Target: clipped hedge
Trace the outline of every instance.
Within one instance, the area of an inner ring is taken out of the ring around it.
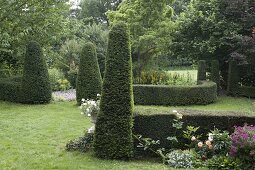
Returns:
[[[215,82],[217,85],[217,89],[219,93],[220,87],[220,74],[219,61],[217,60],[212,60],[211,65],[211,81]]]
[[[239,90],[239,95],[242,96],[251,98],[255,98],[255,87],[245,86],[240,86],[238,90]]]
[[[45,59],[44,59],[41,47],[38,43],[34,41],[31,41],[27,44],[24,65],[23,77],[21,87],[22,95],[22,103],[33,104],[45,103],[49,103],[50,102],[52,93],[50,84],[48,71]]]
[[[238,83],[240,79],[239,74],[239,69],[237,63],[237,61],[231,60],[229,64],[228,75],[228,82],[227,91],[229,95],[237,96],[238,94],[239,89],[239,85]]]
[[[21,77],[13,77],[15,78],[10,78],[0,79],[0,100],[14,102],[20,102],[21,90],[21,85],[20,80],[21,82]]]
[[[132,123],[133,102],[132,83],[132,68],[131,53],[129,35],[127,29],[127,25],[123,23],[120,23],[113,26],[109,33],[108,51],[106,59],[106,67],[104,79],[103,84],[101,100],[100,107],[100,112],[98,116],[96,125],[95,129],[94,144],[94,150],[97,156],[101,158],[112,159],[128,159],[133,156],[133,152]]]
[[[198,83],[200,81],[202,81],[206,80],[206,61],[205,60],[201,60],[198,62],[198,66],[197,79]]]
[[[200,85],[188,86],[178,86],[156,85],[134,85],[134,98],[135,104],[140,105],[192,105],[190,104],[204,105],[215,102],[217,99],[217,87],[215,83],[213,82],[206,81],[202,81]]]
[[[248,117],[232,112],[220,112],[222,113],[188,110],[179,111],[184,115],[182,120],[185,124],[183,126],[185,130],[187,125],[196,127],[200,127],[197,134],[202,134],[202,138],[206,138],[208,133],[215,128],[222,130],[227,130],[233,132],[235,125],[242,125],[245,123],[254,124],[255,120],[255,117]],[[141,135],[144,137],[148,137],[156,140],[160,140],[160,147],[170,148],[170,142],[166,138],[174,135],[175,130],[172,126],[173,120],[176,116],[171,113],[164,113],[162,114],[137,114],[134,118],[134,128],[133,133],[137,135]],[[185,147],[184,144],[190,142],[184,139],[185,138],[180,138],[181,141],[177,147]]]
[[[87,99],[94,99],[94,101],[97,97],[97,94],[101,94],[102,80],[98,63],[97,59],[96,50],[95,46],[91,43],[86,43],[83,48],[82,51],[80,58],[79,70],[78,72],[76,88],[76,98],[77,104],[81,105],[81,102],[82,98]]]

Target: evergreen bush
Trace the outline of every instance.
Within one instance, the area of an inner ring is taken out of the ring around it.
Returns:
[[[197,79],[198,83],[200,81],[206,80],[206,61],[204,60],[200,60],[198,63],[198,68]]]
[[[82,52],[80,58],[79,70],[78,72],[76,88],[76,98],[77,104],[81,104],[81,102],[82,98],[87,99],[95,99],[97,98],[97,94],[101,94],[102,80],[96,54],[96,50],[95,46],[91,43],[86,43],[82,49]]]
[[[227,91],[229,95],[233,95],[234,96],[238,95],[239,87],[238,83],[240,78],[239,77],[239,70],[237,65],[237,61],[233,60],[231,60],[229,64],[228,75],[228,82]]]
[[[46,62],[43,57],[42,49],[38,43],[34,41],[30,41],[27,45],[26,49],[26,53],[25,57],[24,66],[23,76],[21,86],[22,99],[22,103],[34,104],[43,103],[49,103],[51,99],[51,92],[52,94],[48,71],[47,67]]]
[[[101,158],[114,159],[128,159],[133,156],[132,122],[133,102],[132,77],[132,66],[130,45],[129,34],[127,30],[127,26],[123,23],[119,23],[113,26],[109,34],[109,38],[108,49],[106,60],[106,67],[103,85],[100,108],[100,112],[98,116],[95,131],[94,147],[96,155]]]
[[[217,85],[217,90],[219,93],[220,85],[220,74],[219,61],[217,60],[213,60],[211,63],[211,81],[215,82]]]

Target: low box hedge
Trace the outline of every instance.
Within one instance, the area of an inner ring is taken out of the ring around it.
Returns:
[[[242,125],[246,123],[251,124],[255,124],[255,117],[249,117],[243,114],[239,114],[234,112],[215,112],[191,110],[178,111],[184,115],[182,120],[184,123],[183,127],[184,127],[181,131],[186,129],[187,125],[188,126],[200,127],[197,134],[202,134],[203,139],[207,138],[208,133],[215,128],[222,130],[228,130],[229,132],[233,132],[235,126]],[[141,135],[145,137],[151,138],[155,140],[160,140],[160,147],[167,148],[171,148],[170,142],[166,138],[175,134],[175,130],[172,126],[173,120],[176,116],[171,113],[159,113],[155,114],[135,114],[134,119],[134,127],[133,132],[137,135]],[[182,148],[184,147],[185,143],[190,142],[181,137],[180,141],[177,147]],[[181,134],[179,130],[176,134]]]
[[[217,86],[214,82],[206,81],[201,81],[201,84],[197,85],[189,86],[178,86],[156,85],[134,85],[134,98],[135,104],[140,105],[190,105],[195,104],[200,105],[204,105],[215,102],[217,99]]]
[[[20,102],[21,86],[21,77],[14,77],[10,78],[0,79],[0,100],[8,101],[13,102]]]
[[[242,96],[251,98],[255,98],[255,87],[244,86],[240,86],[239,89],[239,95]]]

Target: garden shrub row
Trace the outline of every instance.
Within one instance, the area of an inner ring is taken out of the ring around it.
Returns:
[[[13,78],[9,78],[11,79],[6,78],[4,79],[0,79],[0,100],[7,101],[19,102],[20,100],[21,84],[21,77],[17,77]]]
[[[184,115],[182,120],[180,120],[184,122],[184,131],[186,126],[190,126],[199,127],[198,134],[202,134],[203,137],[206,138],[208,133],[215,128],[222,130],[228,130],[229,132],[233,132],[235,126],[242,125],[246,123],[250,124],[254,124],[255,120],[255,117],[249,117],[232,112],[224,112],[220,113],[199,111],[189,110],[184,110],[179,112]],[[145,137],[151,138],[155,140],[160,140],[160,147],[169,148],[171,143],[166,138],[170,136],[175,136],[175,128],[172,127],[173,120],[176,116],[170,113],[156,114],[137,114],[134,118],[134,126],[133,133],[137,135],[141,135]],[[182,148],[188,141],[183,138],[181,142],[180,141],[178,147]],[[178,131],[177,134],[181,134]]]
[[[215,102],[217,99],[217,86],[214,82],[206,81],[201,81],[201,84],[197,85],[189,86],[178,86],[156,85],[134,85],[134,98],[135,104],[140,105],[189,105],[193,104],[204,105]]]
[[[242,96],[251,98],[255,98],[255,87],[247,86],[241,86],[237,89],[239,89],[238,92],[239,90],[239,95]]]

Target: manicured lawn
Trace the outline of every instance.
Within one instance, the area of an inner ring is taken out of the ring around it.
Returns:
[[[100,160],[94,157],[93,153],[65,152],[65,144],[70,140],[82,136],[85,129],[91,126],[89,119],[80,115],[80,111],[74,102],[64,102],[54,103],[47,105],[24,105],[5,102],[0,102],[0,169],[83,169],[94,170],[98,169],[102,170],[107,169],[128,169],[132,170],[137,169],[169,169],[168,167],[160,163],[145,161],[131,161],[127,162],[121,161],[112,161]],[[151,113],[170,112],[174,109],[187,109],[235,111],[245,113],[248,115],[255,115],[255,108],[254,104],[255,100],[243,98],[220,97],[217,103],[206,106],[167,107],[151,106],[135,106],[135,111],[137,112],[149,114]]]
[[[88,118],[84,118],[80,113],[78,107],[71,102],[65,102],[46,105],[23,105],[4,102],[0,102],[0,169],[62,169],[71,169],[102,170],[109,169],[124,170],[128,169],[132,170],[137,169],[170,169],[160,163],[156,163],[141,161],[132,161],[128,162],[99,160],[94,157],[92,153],[87,153],[83,154],[76,152],[65,152],[65,144],[70,140],[82,135],[85,129],[91,126]]]
[[[225,112],[234,112],[235,113],[250,116],[255,116],[255,99],[241,98],[236,98],[224,96],[222,96],[218,98],[217,102],[212,104],[206,105],[202,105],[182,106],[178,106],[174,107],[174,106],[169,107],[161,106],[136,106],[134,111],[140,113],[145,114],[164,113],[172,113],[172,110],[180,110],[187,109],[196,110],[215,111],[215,114],[225,114]],[[224,112],[220,112],[223,111],[225,111]]]

